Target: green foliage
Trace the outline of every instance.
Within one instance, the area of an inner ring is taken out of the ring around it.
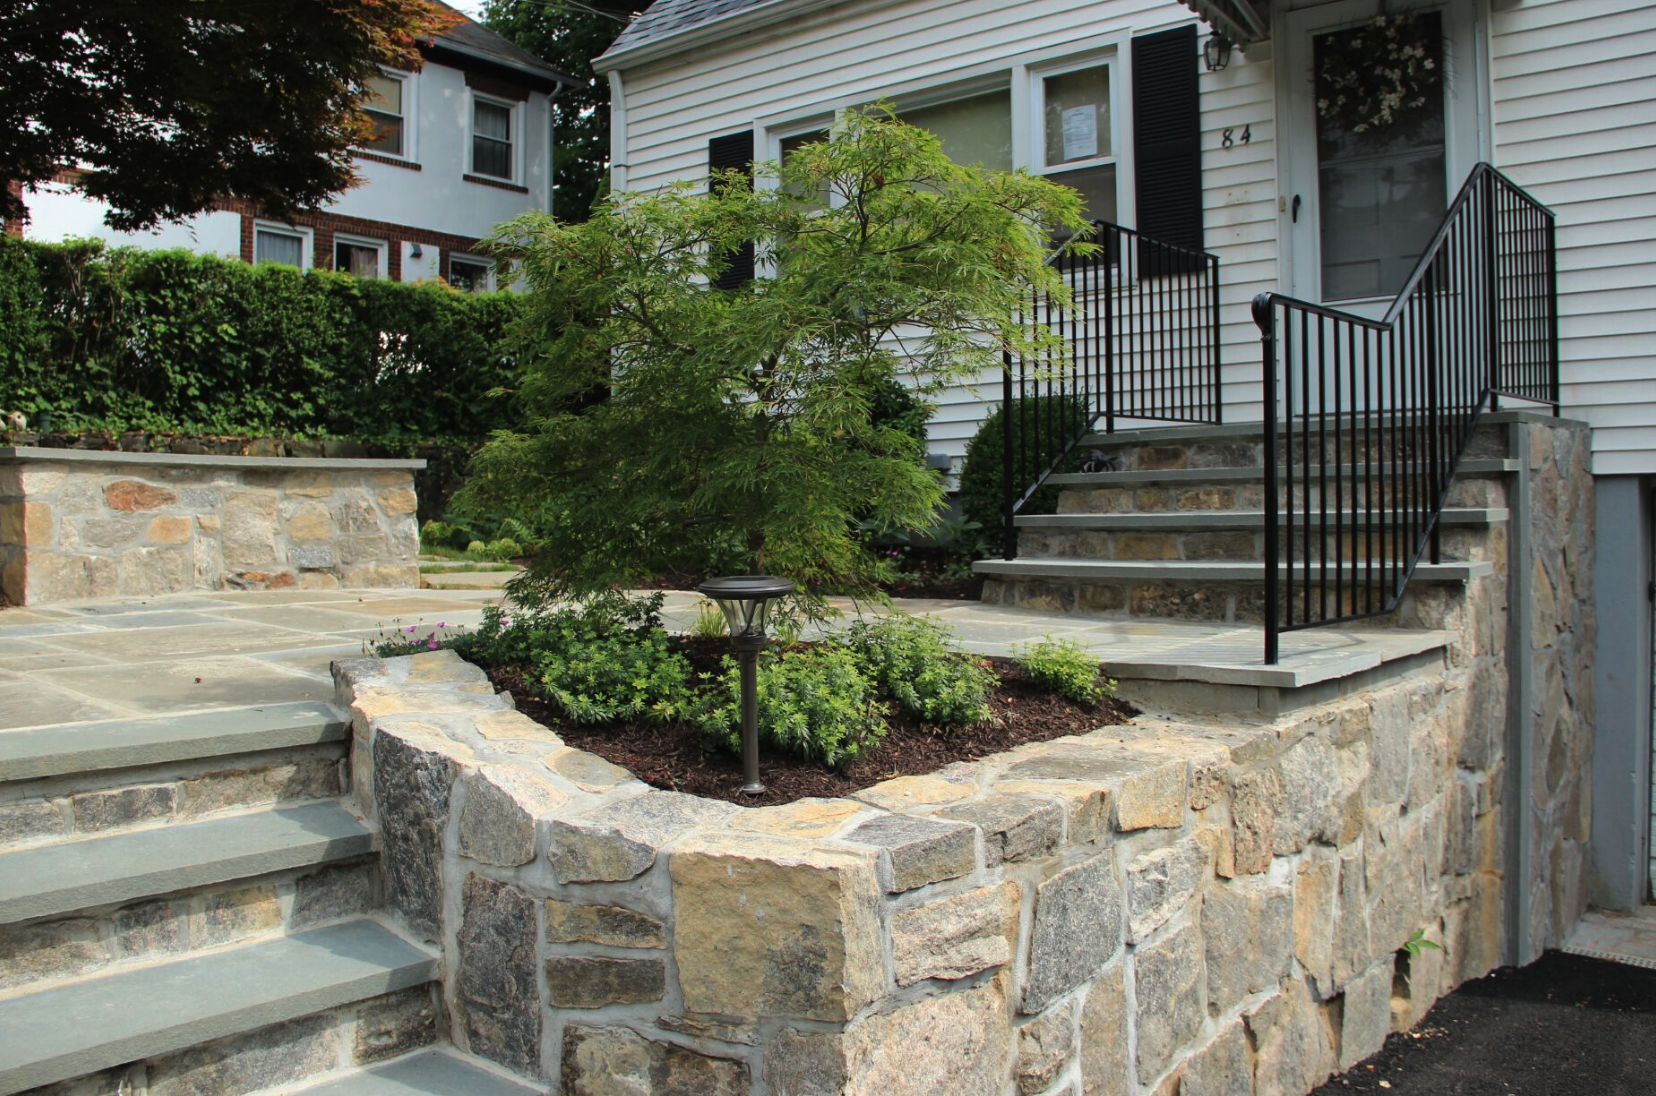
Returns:
[[[84,167],[79,187],[113,207],[107,221],[121,230],[143,228],[214,208],[225,197],[245,198],[277,220],[318,204],[354,184],[352,149],[372,139],[372,124],[361,111],[365,80],[384,68],[419,69],[422,43],[452,27],[456,13],[424,0],[331,0],[325,3],[239,3],[205,0],[39,0],[0,4],[0,179],[26,185],[48,179],[66,163]],[[20,197],[0,186],[0,218],[22,215]]]
[[[947,725],[972,725],[988,719],[993,714],[987,701],[997,682],[994,674],[956,646],[948,629],[928,619],[897,613],[870,621],[858,620],[838,640],[854,655],[869,678],[904,711],[932,723]]]
[[[940,479],[923,465],[923,447],[897,417],[881,419],[879,400],[899,384],[923,407],[937,390],[999,365],[1001,347],[1062,359],[1063,345],[1046,327],[1021,322],[1016,307],[1035,286],[1064,300],[1065,288],[1047,263],[1048,226],[1079,226],[1079,196],[1042,178],[953,164],[935,137],[876,110],[846,114],[829,141],[803,146],[782,165],[758,165],[785,186],[729,186],[707,194],[688,186],[602,203],[588,223],[571,225],[535,213],[504,227],[496,246],[521,263],[530,287],[524,343],[526,428],[501,432],[479,453],[460,503],[477,510],[551,512],[538,578],[549,592],[626,587],[665,573],[775,573],[792,578],[807,594],[872,592],[880,569],[869,541],[880,532],[930,526],[943,502]],[[710,287],[732,250],[751,240],[774,273],[731,290]],[[816,209],[792,196],[828,190],[844,200]]]
[[[107,250],[94,241],[52,245],[4,238],[0,253],[0,409],[52,414],[55,429],[350,438],[401,446],[427,440],[480,438],[517,420],[508,390],[517,386],[517,364],[499,348],[506,328],[519,317],[521,303],[510,293],[466,295],[438,284],[409,285],[271,265],[258,266],[180,251]]]
[[[1014,405],[1014,452],[1020,455],[1013,473],[1017,490],[1023,490],[1046,469],[1076,433],[1089,425],[1084,402],[1069,396],[1041,396],[1017,401]],[[967,446],[959,479],[959,506],[966,519],[980,524],[984,530],[999,532],[1003,527],[1004,473],[1005,445],[1004,408],[998,407],[988,415]],[[1018,512],[1024,514],[1048,514],[1056,512],[1058,488],[1046,484]],[[1053,440],[1051,445],[1037,446],[1032,439]],[[1032,440],[1028,445],[1018,444],[1025,435]]]
[[[771,748],[838,768],[844,766],[877,744],[886,732],[883,707],[875,698],[875,688],[851,651],[827,644],[762,651],[757,670],[760,741]],[[724,659],[724,672],[714,681],[710,699],[694,719],[719,747],[740,751],[741,717],[739,668],[733,659]]]
[[[691,634],[704,639],[717,639],[727,636],[729,631],[728,623],[722,611],[714,602],[704,599],[696,605],[697,616],[691,627]]]
[[[552,103],[555,136],[552,210],[564,221],[584,221],[607,188],[610,146],[610,99],[608,78],[594,73],[590,62],[604,52],[624,28],[628,20],[648,6],[647,0],[582,0],[577,4],[558,0],[489,0],[483,11],[487,26],[578,81],[576,87],[563,89]]]
[[[1424,928],[1417,928],[1404,943],[1403,948],[1411,957],[1417,957],[1427,950],[1443,950],[1441,945],[1426,938]]]
[[[1114,693],[1114,682],[1107,679],[1102,680],[1099,662],[1076,641],[1048,636],[1035,643],[1013,647],[1018,664],[1038,687],[1080,704],[1093,705]]]

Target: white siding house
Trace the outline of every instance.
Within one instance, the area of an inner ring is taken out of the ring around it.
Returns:
[[[499,224],[525,212],[551,208],[552,99],[569,78],[477,23],[465,19],[424,49],[425,63],[419,72],[385,72],[370,106],[380,132],[375,144],[354,154],[360,183],[317,212],[284,224],[271,221],[243,203],[226,200],[219,209],[145,233],[115,232],[102,223],[107,207],[84,198],[72,185],[72,173],[24,194],[29,213],[23,234],[33,239],[102,238],[113,244],[153,248],[178,247],[252,261],[287,261],[303,267],[334,267],[407,282],[443,279],[467,286],[493,284],[489,261],[476,254],[478,241]]]
[[[821,130],[840,110],[886,98],[909,120],[934,128],[957,158],[1065,175],[1073,156],[1055,156],[1042,96],[1057,93],[1048,78],[1088,70],[1106,124],[1088,166],[1114,169],[1113,188],[1089,177],[1093,215],[1148,231],[1145,208],[1165,196],[1135,187],[1135,43],[1180,26],[1239,42],[1227,65],[1211,69],[1190,52],[1184,63],[1197,68],[1201,246],[1219,257],[1222,397],[1226,422],[1259,420],[1265,413],[1259,336],[1248,303],[1266,290],[1378,317],[1473,166],[1486,160],[1555,213],[1562,412],[1592,425],[1597,499],[1598,699],[1595,818],[1596,900],[1614,907],[1648,899],[1652,878],[1652,610],[1656,468],[1656,0],[919,0],[657,0],[595,64],[612,82],[614,187],[636,193],[707,176],[710,141],[750,133],[755,157],[775,160],[789,136]],[[1319,62],[1387,12],[1408,12],[1441,29],[1440,90],[1392,148],[1327,132],[1313,87]],[[930,429],[933,454],[955,461],[1001,388],[994,375],[945,396]]]

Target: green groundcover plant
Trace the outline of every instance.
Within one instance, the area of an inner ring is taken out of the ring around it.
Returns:
[[[881,404],[897,384],[924,408],[937,391],[999,365],[1003,348],[1062,361],[1063,345],[1046,326],[1020,321],[1017,304],[1038,288],[1066,301],[1066,288],[1047,263],[1052,226],[1074,231],[1084,222],[1076,193],[1038,177],[954,164],[934,135],[900,123],[883,107],[848,112],[827,139],[795,150],[783,164],[756,164],[760,185],[736,172],[651,195],[613,195],[581,225],[533,214],[504,226],[493,245],[525,272],[528,339],[515,347],[524,364],[523,427],[499,431],[479,453],[461,503],[476,510],[553,512],[532,582],[557,596],[626,587],[668,573],[769,573],[789,576],[806,592],[806,613],[822,611],[824,593],[872,593],[881,570],[873,540],[883,533],[931,527],[944,501],[942,480],[925,466],[915,431]],[[760,275],[732,289],[719,286],[733,256],[752,246]]]
[[[662,594],[639,598],[607,594],[571,604],[488,610],[476,631],[450,633],[445,625],[396,627],[370,646],[382,658],[450,647],[484,668],[518,670],[530,691],[550,704],[573,725],[680,722],[698,728],[713,751],[740,752],[740,671],[734,659],[722,658],[718,671],[698,674],[661,625]],[[996,674],[957,646],[946,628],[923,619],[895,613],[811,643],[775,643],[760,654],[758,668],[760,738],[765,749],[839,768],[879,748],[893,707],[940,727],[970,726],[995,718],[988,702],[996,684]],[[1039,686],[1091,705],[1108,695],[1109,683],[1099,683],[1099,665],[1073,644],[1045,640],[1026,653],[1021,664]]]

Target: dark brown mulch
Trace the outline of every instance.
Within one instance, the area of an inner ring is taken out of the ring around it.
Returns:
[[[1315,1090],[1312,1096],[1343,1096],[1347,1093],[1386,1093],[1390,1096],[1648,1096],[1656,1091],[1656,971],[1550,951],[1541,960],[1523,969],[1503,968],[1486,977],[1470,981],[1437,1002],[1414,1031],[1390,1035],[1382,1051]]]
[[[741,796],[741,759],[731,754],[703,752],[707,741],[696,728],[683,724],[625,724],[596,727],[565,724],[550,705],[529,694],[522,671],[505,669],[490,672],[496,688],[510,690],[519,710],[556,731],[570,745],[591,752],[627,769],[652,786],[752,806],[778,805],[807,797],[840,797],[896,776],[927,774],[956,761],[970,761],[1026,743],[1045,741],[1127,721],[1136,711],[1123,702],[1110,698],[1092,709],[1037,690],[1014,664],[993,661],[1002,683],[990,700],[996,719],[974,728],[940,728],[896,712],[888,721],[891,730],[870,754],[835,772],[815,763],[763,752],[760,769],[768,791],[762,796]],[[725,640],[700,641],[686,637],[681,643],[699,669],[712,666],[729,647]]]

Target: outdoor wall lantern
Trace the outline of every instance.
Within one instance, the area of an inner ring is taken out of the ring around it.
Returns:
[[[1229,38],[1221,34],[1212,34],[1204,44],[1204,60],[1206,69],[1211,72],[1223,70],[1228,65],[1234,44]]]
[[[744,785],[741,792],[750,795],[761,795],[766,789],[759,777],[757,677],[757,656],[766,644],[766,624],[769,602],[793,593],[796,586],[787,580],[757,574],[709,579],[697,588],[700,593],[716,602],[726,617],[740,667]]]

